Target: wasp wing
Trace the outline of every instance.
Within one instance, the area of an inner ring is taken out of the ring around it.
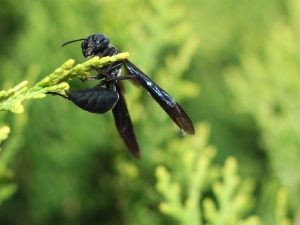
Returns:
[[[119,83],[116,87],[117,91],[119,94],[119,99],[116,105],[112,110],[116,126],[120,135],[127,147],[129,151],[134,157],[139,158],[140,158],[140,150],[137,142],[136,137],[133,126],[127,107],[126,102],[124,97]]]
[[[161,88],[153,81],[139,69],[132,63],[128,60],[124,63],[126,69],[128,73],[135,76],[136,78],[135,80],[146,89],[149,93],[156,101],[165,111],[177,125],[180,128],[187,133],[192,134],[196,133],[195,132],[193,124],[191,120],[184,110],[181,107],[170,95]]]

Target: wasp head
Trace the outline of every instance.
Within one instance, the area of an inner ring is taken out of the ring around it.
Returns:
[[[94,56],[100,53],[108,47],[109,43],[109,38],[102,34],[94,34],[92,35],[91,35],[84,40],[83,41],[81,45],[83,55],[87,58]]]
[[[88,38],[83,38],[70,41],[64,43],[62,46],[64,46],[74,42],[81,41],[82,41],[81,46],[84,57],[88,58],[98,55],[102,52],[108,47],[109,43],[109,38],[103,34],[94,34],[87,37]]]

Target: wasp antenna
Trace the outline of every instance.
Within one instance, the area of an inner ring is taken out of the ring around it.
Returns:
[[[81,38],[81,39],[72,40],[64,43],[60,46],[63,47],[71,43],[80,41],[87,40],[85,38]]]

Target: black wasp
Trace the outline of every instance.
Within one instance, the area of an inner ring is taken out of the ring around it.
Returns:
[[[95,80],[100,80],[97,86],[89,89],[70,91],[66,91],[66,94],[71,101],[79,107],[90,112],[102,114],[112,109],[113,114],[116,126],[121,137],[125,143],[130,153],[134,155],[136,158],[140,158],[140,152],[131,120],[123,93],[123,89],[121,80],[130,80],[146,89],[155,100],[165,111],[177,125],[180,129],[189,134],[194,134],[195,132],[194,127],[189,117],[177,102],[168,94],[132,63],[126,59],[125,60],[114,62],[97,70],[97,75],[89,78]],[[84,57],[89,58],[95,56],[103,57],[106,56],[112,56],[121,52],[117,48],[110,44],[109,38],[102,34],[94,34],[85,38],[69,41],[63,44],[62,46],[78,41],[82,41],[81,46]]]

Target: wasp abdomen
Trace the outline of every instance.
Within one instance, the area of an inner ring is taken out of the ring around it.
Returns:
[[[97,113],[101,114],[106,112],[110,110],[115,106],[118,101],[119,97],[118,93],[116,91],[101,87],[96,87],[92,88],[83,90],[67,91],[66,92],[67,95],[72,102],[82,109],[93,113]]]

